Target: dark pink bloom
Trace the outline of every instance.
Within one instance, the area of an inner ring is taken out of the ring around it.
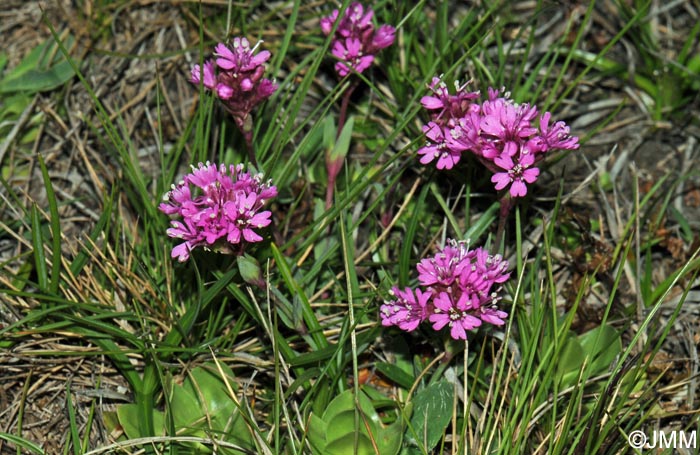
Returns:
[[[424,292],[419,289],[414,292],[411,288],[406,287],[403,291],[396,287],[393,287],[391,292],[396,298],[383,304],[380,309],[380,314],[382,321],[382,325],[387,326],[396,325],[401,329],[407,331],[412,331],[416,329],[418,325],[428,317],[428,301],[431,296],[431,292]]]
[[[392,293],[396,298],[385,303],[380,310],[382,324],[386,326],[395,325],[404,330],[413,330],[424,320],[429,320],[434,330],[439,330],[448,325],[453,339],[466,339],[466,332],[477,328],[484,322],[501,326],[508,314],[497,309],[499,285],[506,281],[510,275],[507,271],[508,264],[500,255],[492,256],[483,247],[470,251],[468,243],[450,240],[446,246],[437,252],[434,256],[422,259],[417,266],[419,283],[426,288],[424,292],[419,288],[414,291],[408,288],[404,291],[393,288]]]
[[[445,125],[451,128],[456,126],[458,120],[464,117],[472,110],[472,101],[479,98],[479,92],[470,92],[465,89],[472,82],[470,81],[460,86],[458,81],[455,82],[455,94],[450,94],[446,84],[440,78],[434,77],[429,87],[433,94],[421,98],[421,103],[426,109],[430,111],[432,121],[441,125]],[[479,109],[475,105],[474,108]]]
[[[180,217],[183,221],[173,220],[167,232],[168,236],[185,240],[172,249],[172,257],[184,262],[189,258],[191,250],[198,247],[231,254],[242,254],[247,243],[259,242],[264,239],[254,230],[268,226],[271,222],[271,212],[261,210],[267,200],[277,195],[277,189],[268,181],[264,182],[262,174],[252,175],[244,170],[243,165],[231,166],[199,163],[198,167],[193,167],[193,171],[187,175],[164,196],[164,202],[160,204],[159,209],[168,215]]]
[[[270,57],[270,51],[255,52],[260,42],[252,49],[247,39],[242,37],[235,37],[230,46],[220,43],[215,47],[215,59],[206,61],[201,71],[199,64],[192,68],[191,82],[195,84],[202,84],[219,98],[228,112],[231,113],[242,132],[252,135],[252,125],[248,125],[248,116],[253,109],[272,95],[277,88],[276,84],[271,80],[263,78],[266,63]]]
[[[394,42],[395,28],[389,25],[383,25],[375,30],[372,20],[374,14],[371,8],[365,9],[359,2],[353,2],[341,17],[338,10],[334,10],[330,16],[321,19],[320,24],[322,32],[326,35],[330,35],[334,25],[338,23],[331,44],[331,53],[339,60],[334,67],[342,78],[353,71],[360,73],[371,66],[378,51],[389,46]]]
[[[440,330],[447,325],[450,329],[450,334],[453,339],[466,339],[466,331],[475,329],[481,325],[483,321],[469,313],[470,308],[464,294],[456,303],[452,296],[445,292],[441,292],[433,301],[435,308],[434,312],[429,317],[430,322],[433,322],[433,330]]]
[[[485,307],[487,306],[482,306],[479,310],[478,316],[482,321],[490,324],[499,326],[504,324],[508,314],[495,308]]]
[[[429,124],[422,127],[427,139],[426,145],[418,150],[417,154],[423,157],[419,160],[423,164],[427,164],[437,158],[437,169],[450,169],[458,163],[461,157],[461,152],[449,147],[447,140],[450,133],[447,127],[443,127],[434,122],[430,122]]]
[[[483,151],[482,155],[487,158],[494,158],[499,155],[505,154],[513,157],[520,148],[521,144],[536,133],[537,129],[532,126],[532,120],[537,116],[537,109],[527,104],[517,105],[511,100],[503,98],[499,98],[492,101],[487,101],[483,103],[481,111],[482,117],[480,123],[480,127],[485,140],[489,142],[491,147]]]
[[[497,173],[492,176],[491,180],[495,185],[495,190],[501,190],[510,185],[510,193],[512,197],[524,197],[527,193],[527,188],[526,183],[529,184],[535,182],[539,174],[539,168],[529,168],[534,162],[534,157],[532,153],[521,154],[517,165],[513,160],[511,156],[505,154],[494,159],[495,164],[505,171]]]
[[[216,72],[214,64],[212,61],[205,61],[202,68],[197,64],[192,67],[191,74],[191,81],[195,84],[200,84],[200,77],[203,77],[203,85],[207,88],[211,90],[215,89],[217,85]]]
[[[459,249],[451,245],[447,245],[432,257],[422,259],[417,265],[417,269],[419,273],[418,280],[424,286],[438,285],[448,287],[452,285],[458,277],[458,267],[463,259]]]
[[[510,186],[510,195],[515,198],[527,195],[527,185],[535,182],[540,172],[535,164],[544,158],[544,153],[551,149],[575,149],[579,147],[578,138],[570,135],[569,127],[563,122],[550,123],[551,113],[545,112],[539,118],[539,125],[535,125],[538,112],[536,106],[515,103],[504,90],[488,89],[488,99],[477,104],[478,92],[466,92],[466,84],[462,86],[456,85],[456,94],[451,94],[441,79],[436,77],[429,86],[432,94],[420,98],[422,105],[430,113],[431,121],[422,128],[428,142],[418,150],[421,164],[428,164],[437,158],[437,169],[451,169],[459,162],[463,153],[470,152],[494,174],[491,179],[498,191]]]
[[[540,135],[546,144],[548,149],[554,148],[571,150],[579,148],[578,137],[574,137],[570,136],[569,128],[563,121],[556,122],[550,129],[549,124],[551,116],[551,112],[545,112],[540,118],[540,126],[539,124]]]
[[[250,44],[246,38],[235,37],[230,47],[220,42],[215,48],[216,63],[218,67],[224,70],[231,71],[235,74],[241,75],[243,79],[258,72],[261,66],[269,59],[271,55],[269,51],[263,51],[257,54],[253,54],[259,43],[251,50]]]
[[[372,63],[374,59],[374,55],[364,55],[362,52],[361,42],[355,38],[346,38],[344,41],[340,40],[334,42],[331,53],[339,59],[335,66],[336,70],[341,77],[345,76],[353,69],[360,73],[369,67]]]
[[[385,48],[389,46],[394,43],[395,37],[395,27],[385,24],[379,27],[372,38],[371,47],[369,48],[379,50]]]

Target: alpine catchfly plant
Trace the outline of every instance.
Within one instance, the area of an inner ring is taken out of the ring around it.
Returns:
[[[207,162],[199,164],[165,195],[159,209],[166,214],[174,217],[166,235],[185,241],[172,249],[171,256],[182,262],[186,261],[194,248],[201,247],[205,249],[227,254],[242,255],[248,244],[259,242],[263,240],[259,230],[271,224],[271,211],[261,211],[265,203],[277,195],[277,189],[269,180],[265,181],[262,174],[252,175],[244,170],[244,165],[218,165]]]
[[[392,44],[395,39],[395,28],[390,25],[381,25],[376,29],[372,21],[374,13],[370,7],[365,8],[358,2],[352,2],[341,16],[339,9],[334,10],[330,16],[324,17],[320,20],[320,26],[323,33],[328,37],[336,26],[331,41],[331,53],[337,60],[334,68],[341,78],[353,73],[361,73],[372,65],[378,52]],[[336,159],[327,156],[326,163],[328,178],[328,183],[326,191],[326,209],[330,208],[333,202],[334,188],[337,176],[342,168],[344,157],[339,155]],[[360,81],[356,78],[345,90],[342,97],[338,123],[337,136],[339,136],[345,124],[350,97]]]
[[[327,36],[331,34],[334,24],[338,22],[331,44],[331,54],[338,59],[335,68],[338,74],[343,77],[353,71],[360,73],[372,65],[379,50],[390,46],[395,40],[395,27],[388,25],[383,25],[375,29],[372,20],[374,13],[370,7],[365,8],[358,2],[353,2],[341,17],[338,9],[334,10],[330,16],[322,18],[320,23],[322,32]]]
[[[489,88],[489,98],[481,103],[475,102],[481,94],[467,91],[468,83],[463,85],[455,84],[456,94],[450,94],[445,84],[438,78],[434,78],[429,87],[433,94],[420,99],[422,104],[430,114],[431,120],[422,128],[427,142],[417,152],[423,165],[436,160],[437,169],[450,169],[458,163],[463,153],[471,153],[493,173],[491,180],[497,190],[507,190],[511,198],[522,197],[527,194],[527,186],[535,182],[540,172],[536,164],[544,159],[545,153],[554,149],[575,149],[579,147],[578,138],[570,135],[569,127],[563,122],[556,122],[550,126],[551,113],[545,112],[538,116],[538,107],[526,103],[522,104],[515,103],[506,92]]]
[[[203,84],[206,89],[214,93],[221,101],[224,107],[232,116],[234,121],[244,137],[252,163],[256,164],[255,156],[252,142],[253,126],[251,115],[253,109],[271,96],[277,88],[277,84],[271,80],[263,78],[266,69],[265,64],[271,55],[269,51],[256,52],[261,40],[252,49],[249,42],[245,37],[235,37],[229,46],[220,42],[215,48],[214,59],[205,61],[203,65],[193,65],[191,72],[191,82],[197,85]]]
[[[438,169],[452,169],[461,159],[464,153],[470,153],[492,173],[491,180],[496,190],[501,192],[499,219],[495,245],[500,246],[507,218],[516,198],[527,196],[529,186],[537,180],[540,174],[537,164],[544,159],[547,152],[556,149],[574,150],[579,148],[578,137],[570,135],[570,128],[562,121],[551,123],[551,112],[539,114],[536,106],[527,103],[517,104],[505,90],[488,89],[488,99],[479,103],[480,93],[467,91],[469,83],[463,84],[455,83],[455,93],[450,93],[445,83],[440,78],[434,77],[428,87],[432,94],[423,97],[420,102],[430,115],[430,121],[422,127],[426,140],[425,145],[416,151],[422,165],[435,161]]]
[[[420,287],[414,290],[410,288],[400,289],[395,287],[390,291],[394,298],[385,302],[380,308],[380,317],[384,326],[396,326],[405,331],[414,331],[423,321],[429,321],[435,331],[448,327],[452,338],[466,340],[468,331],[476,329],[484,323],[495,325],[503,325],[508,314],[497,307],[501,285],[509,278],[508,263],[499,255],[492,255],[482,247],[471,250],[468,242],[449,240],[446,246],[437,252],[434,256],[422,259],[417,266]]]

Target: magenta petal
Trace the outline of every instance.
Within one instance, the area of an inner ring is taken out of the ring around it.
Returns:
[[[440,330],[449,323],[449,315],[445,314],[433,314],[429,316],[429,321],[433,323],[432,327],[435,331]]]
[[[508,173],[496,173],[498,174],[494,174],[491,178],[492,183],[496,183],[495,189],[497,190],[501,190],[507,186],[510,182],[510,177]]]
[[[230,87],[224,84],[218,84],[216,88],[217,94],[220,98],[224,100],[229,99],[233,96],[233,89]]]
[[[505,170],[510,170],[514,167],[514,163],[510,155],[503,154],[494,158],[494,163],[498,166]]]
[[[249,221],[249,225],[260,228],[268,226],[271,222],[271,211],[266,211],[255,214]]]
[[[497,119],[492,116],[488,116],[483,118],[480,124],[482,131],[490,135],[498,137],[502,137],[505,133],[505,129],[501,123]]]
[[[523,197],[525,196],[527,192],[527,188],[525,184],[522,180],[518,179],[514,180],[512,184],[510,189],[510,193],[512,197]]]
[[[427,109],[439,109],[444,107],[444,105],[442,101],[438,98],[431,96],[423,96],[420,101],[423,106]]]
[[[529,184],[530,184],[537,180],[537,178],[539,174],[540,173],[539,168],[531,168],[525,170],[522,175],[523,180]]]
[[[529,153],[525,154],[520,155],[519,164],[523,167],[528,167],[533,164],[535,159],[533,154]]]
[[[452,326],[450,332],[451,337],[456,340],[466,340],[466,332],[463,327],[459,322],[455,322]]]
[[[478,318],[470,315],[466,315],[462,318],[461,322],[464,328],[470,330],[471,330],[478,327],[482,324],[482,321]]]
[[[183,262],[187,260],[190,256],[190,248],[188,243],[184,242],[174,247],[171,252],[171,258],[177,258],[179,262]]]
[[[362,72],[369,67],[370,67],[374,60],[374,56],[372,55],[367,55],[362,57],[361,57],[359,62],[355,65],[357,72]]]
[[[511,141],[508,141],[504,144],[503,153],[504,154],[511,157],[515,155],[516,154],[518,150],[518,146],[515,142]]]
[[[253,242],[258,242],[263,240],[264,239],[252,230],[253,229],[245,228],[247,229],[243,229],[243,236],[245,240],[252,243]]]
[[[259,53],[255,56],[253,58],[250,62],[254,65],[260,65],[264,63],[270,58],[271,54],[269,51],[265,50]]]
[[[235,63],[230,60],[226,58],[218,58],[215,60],[217,66],[225,70],[229,70],[233,69],[236,65]]]

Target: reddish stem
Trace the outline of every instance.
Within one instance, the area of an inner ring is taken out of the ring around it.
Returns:
[[[248,154],[249,160],[258,172],[260,170],[256,159],[254,146],[253,141],[253,128],[252,119],[250,115],[245,115],[244,117],[234,116],[235,122],[243,136],[245,141]]]
[[[503,251],[502,244],[504,234],[506,222],[510,211],[514,205],[514,202],[509,193],[505,192],[500,201],[500,206],[498,223],[495,241],[495,251]]]
[[[342,168],[342,164],[332,163],[327,159],[326,163],[328,176],[328,182],[326,190],[326,199],[325,207],[327,211],[333,204],[334,189],[337,176]],[[348,88],[343,95],[340,109],[336,139],[340,136],[346,120],[349,103],[351,96],[358,83],[354,81]]]

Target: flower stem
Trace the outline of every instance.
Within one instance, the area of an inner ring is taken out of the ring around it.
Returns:
[[[500,201],[500,206],[498,223],[495,241],[495,251],[502,251],[503,247],[502,245],[506,223],[509,213],[515,203],[508,192],[506,192]]]
[[[326,202],[325,207],[327,211],[333,204],[334,189],[337,176],[342,166],[342,163],[332,163],[327,161],[328,182],[326,190]],[[340,136],[347,117],[347,111],[352,93],[359,83],[355,81],[348,87],[342,97],[337,129],[336,138]]]
[[[250,163],[254,166],[257,171],[260,171],[256,158],[255,154],[255,150],[253,142],[253,126],[252,119],[250,115],[246,115],[245,117],[236,116],[234,115],[235,122],[243,136],[245,141],[249,159]]]

